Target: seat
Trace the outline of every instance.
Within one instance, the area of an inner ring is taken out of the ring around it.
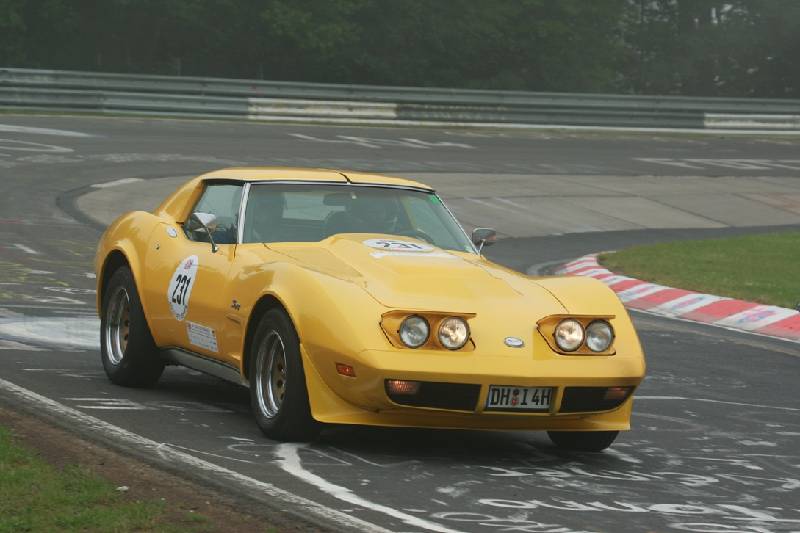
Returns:
[[[340,233],[352,233],[363,232],[363,224],[359,222],[359,220],[347,211],[338,211],[328,215],[325,221],[325,227],[326,237]]]

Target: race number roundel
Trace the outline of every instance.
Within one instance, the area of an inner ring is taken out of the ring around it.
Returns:
[[[390,239],[370,239],[363,242],[366,246],[382,250],[396,252],[427,252],[433,250],[433,246],[421,243],[409,241]]]
[[[167,297],[171,311],[175,318],[180,321],[184,320],[187,312],[193,285],[196,278],[199,260],[195,254],[182,260],[172,276],[167,293]]]

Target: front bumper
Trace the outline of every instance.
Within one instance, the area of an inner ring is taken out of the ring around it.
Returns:
[[[339,354],[315,354],[314,361],[324,361],[316,366],[303,348],[303,357],[313,418],[326,423],[419,427],[527,430],[629,430],[632,396],[614,407],[580,411],[566,409],[565,390],[570,387],[637,387],[644,377],[644,362],[642,357],[562,357],[540,360],[522,357],[498,357],[449,353],[419,353],[379,351],[362,352],[355,358],[348,358]],[[471,386],[475,400],[454,389],[455,393],[467,399],[459,404],[448,403],[417,406],[401,405],[390,398],[385,387],[385,379],[397,379]],[[490,384],[524,387],[553,387],[553,397],[550,410],[534,412],[485,411]],[[336,374],[334,361],[352,365],[356,372],[356,378]]]

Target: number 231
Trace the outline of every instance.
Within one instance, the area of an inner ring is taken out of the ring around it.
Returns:
[[[188,289],[191,279],[189,275],[182,274],[177,277],[175,287],[172,293],[171,297],[171,301],[176,304],[181,305],[185,303],[186,293]]]

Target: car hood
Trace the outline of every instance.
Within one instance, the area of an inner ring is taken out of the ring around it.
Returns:
[[[541,315],[564,313],[564,307],[550,292],[530,278],[498,266],[474,254],[445,251],[413,238],[366,234],[338,234],[316,243],[272,243],[266,246],[271,250],[286,256],[302,267],[352,281],[360,285],[375,299],[386,307],[401,309],[475,313],[493,310],[499,313],[512,311],[516,308]]]

